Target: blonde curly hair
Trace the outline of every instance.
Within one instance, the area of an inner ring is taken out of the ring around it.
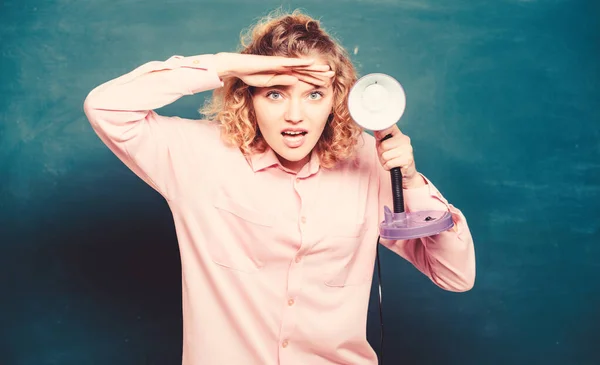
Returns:
[[[335,73],[333,81],[334,105],[323,132],[315,147],[321,166],[331,169],[337,162],[352,157],[359,137],[363,130],[353,122],[348,111],[347,104],[349,90],[357,79],[356,71],[345,49],[322,28],[319,21],[314,19],[298,10],[288,14],[278,10],[261,19],[241,37],[241,47],[238,51],[243,54],[295,57],[317,54],[324,58]],[[221,126],[221,136],[225,143],[238,147],[245,155],[264,152],[268,146],[260,132],[254,113],[252,101],[252,88],[239,79],[231,77],[224,80],[224,86],[214,91],[212,96],[199,111],[209,118],[219,122]]]

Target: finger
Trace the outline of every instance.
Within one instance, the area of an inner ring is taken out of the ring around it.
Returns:
[[[271,58],[274,64],[279,67],[308,67],[313,65],[315,61],[314,59],[306,58],[293,58],[289,57],[271,56],[266,56]]]
[[[323,80],[326,81],[330,79],[335,76],[335,72],[333,71],[319,71],[321,72],[311,71],[293,70],[293,72],[296,72],[300,74],[309,75]]]
[[[330,66],[328,65],[324,65],[318,64],[320,65],[313,65],[306,67],[294,67],[295,72],[296,71],[300,71],[305,72],[305,71],[310,72],[324,72],[331,71],[335,73],[335,71],[332,71]]]
[[[411,139],[407,135],[401,134],[396,134],[391,138],[384,140],[379,140],[375,143],[378,150],[384,151],[405,146],[410,146],[412,151]]]
[[[379,153],[381,153],[395,149],[399,148],[402,146],[402,142],[397,137],[393,137],[388,139],[387,139],[376,143],[376,147]]]
[[[333,75],[330,71],[326,73],[312,73],[298,72],[294,71],[293,74],[301,80],[310,83],[314,85],[323,86],[328,86],[330,83]]]
[[[400,158],[400,159],[413,160],[412,152],[412,148],[405,148],[399,147],[401,148],[395,148],[385,151],[378,149],[378,153],[379,159],[382,165],[388,161]]]
[[[403,177],[407,177],[412,176],[412,166],[414,166],[414,160],[400,157],[389,160],[386,160],[383,164],[383,168],[386,170],[390,170],[397,167],[401,169]]]
[[[297,83],[298,82],[298,78],[292,75],[284,74],[277,74],[275,75],[274,75],[266,82],[264,86],[266,87],[278,85],[278,86],[293,85]]]
[[[410,156],[410,152],[406,149],[402,148],[394,148],[389,150],[388,150],[381,153],[381,157],[383,161],[387,161],[406,156]]]
[[[394,124],[394,125],[390,127],[380,131],[376,131],[375,130],[374,135],[378,141],[379,141],[389,134],[393,135],[391,136],[393,137],[398,134],[402,134],[399,129],[397,125]]]
[[[327,81],[323,79],[315,77],[309,74],[307,74],[296,72],[291,73],[295,76],[300,80],[313,85],[318,86],[322,86],[326,85]]]

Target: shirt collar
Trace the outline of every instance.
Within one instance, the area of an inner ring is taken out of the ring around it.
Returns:
[[[285,171],[292,172],[281,165],[275,153],[268,145],[266,149],[263,153],[254,153],[249,156],[248,160],[254,172],[257,172],[275,165]],[[318,155],[314,149],[313,149],[308,163],[298,173],[298,177],[307,177],[316,173],[317,173],[320,167],[320,160]]]
[[[268,146],[265,151],[261,153],[253,153],[249,155],[248,159],[251,166],[254,172],[257,172],[266,168],[279,164],[279,161],[273,150]]]

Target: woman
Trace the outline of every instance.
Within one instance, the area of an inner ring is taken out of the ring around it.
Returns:
[[[243,41],[241,52],[187,57],[175,56],[164,62],[150,62],[91,91],[85,102],[85,113],[101,140],[134,172],[166,198],[173,215],[181,254],[184,328],[183,365],[376,364],[378,358],[366,339],[366,320],[379,226],[385,205],[392,206],[389,168],[402,167],[406,210],[450,210],[455,223],[453,229],[425,239],[381,243],[410,262],[444,290],[465,291],[472,287],[475,275],[474,245],[465,219],[460,211],[447,202],[429,180],[416,170],[409,138],[395,126],[375,135],[379,138],[390,133],[393,137],[380,143],[353,123],[346,107],[348,92],[357,77],[347,54],[312,18],[297,12],[267,18],[257,24]],[[206,121],[162,116],[153,111],[184,96],[214,89],[213,97],[203,109]]]

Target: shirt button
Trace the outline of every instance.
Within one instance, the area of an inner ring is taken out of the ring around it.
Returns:
[[[288,305],[291,306],[295,303],[294,299],[289,299],[288,301]]]
[[[199,62],[199,60],[195,59],[197,60],[193,60],[193,64],[198,64]]]
[[[288,341],[286,340],[285,339],[282,343],[282,347],[286,348],[288,345]]]
[[[301,217],[301,221],[302,223],[306,223],[306,217],[302,216],[304,217]]]

